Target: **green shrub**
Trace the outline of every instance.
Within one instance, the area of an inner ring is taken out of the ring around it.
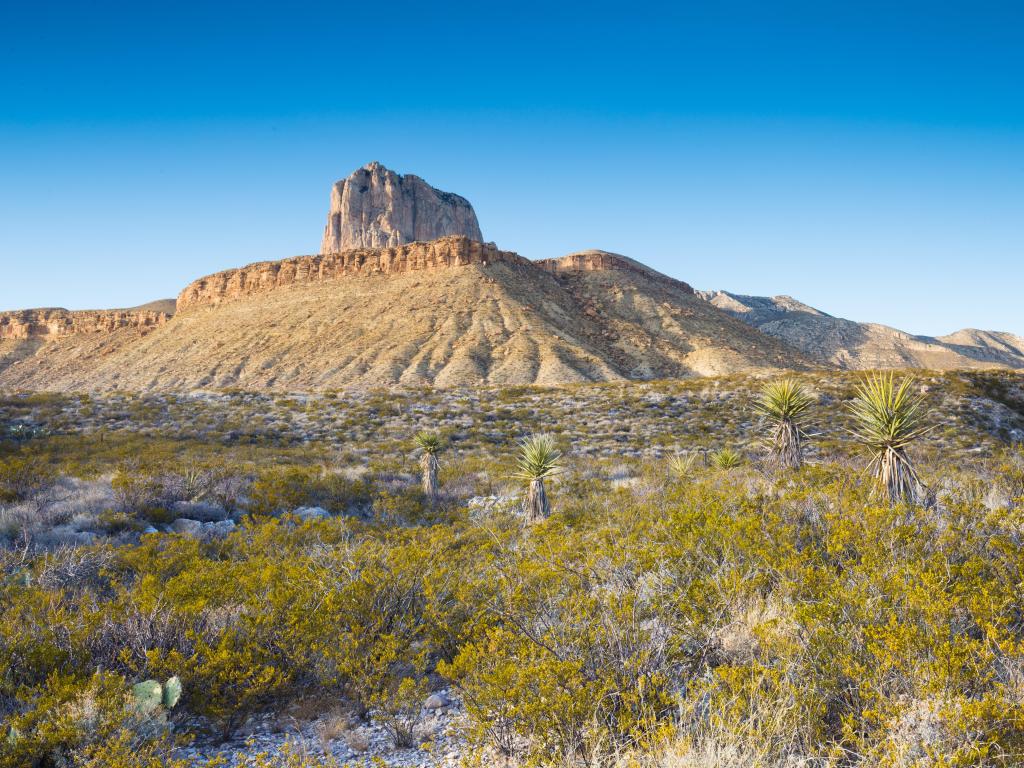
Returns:
[[[341,475],[325,472],[319,467],[288,466],[263,470],[251,487],[249,508],[254,514],[268,515],[291,510],[304,506],[320,506],[337,513],[343,513],[355,506],[368,505],[372,498],[372,490],[364,480],[351,480]]]
[[[4,458],[0,457],[0,502],[14,502],[26,500],[34,496],[52,484],[54,477],[54,472],[48,467],[34,460],[32,456],[25,454],[17,454]]]

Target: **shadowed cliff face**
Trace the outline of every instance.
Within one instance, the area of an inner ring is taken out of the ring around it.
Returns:
[[[451,235],[461,235],[475,241],[483,240],[475,212],[467,200],[455,194],[435,189],[419,177],[412,175],[401,176],[377,163],[370,163],[334,185],[331,194],[330,208],[320,251],[325,254],[358,248],[386,248],[418,241],[427,241]]]

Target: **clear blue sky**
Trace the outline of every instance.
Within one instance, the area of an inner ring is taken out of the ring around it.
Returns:
[[[175,294],[194,277],[233,266],[317,250],[332,182],[373,159],[471,199],[487,239],[534,259],[594,246],[624,253],[696,286],[757,294],[787,293],[834,314],[936,335],[967,326],[1024,332],[1024,11],[1019,3],[730,2],[679,4],[424,3],[109,3],[4,2],[0,10],[0,306],[123,307]]]

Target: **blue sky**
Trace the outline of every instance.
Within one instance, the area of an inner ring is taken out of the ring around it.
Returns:
[[[594,246],[624,253],[697,287],[758,294],[787,293],[834,314],[936,335],[967,326],[1024,332],[1024,11],[1017,3],[851,3],[561,4],[347,3],[2,3],[0,14],[0,306],[122,307],[175,294],[192,279],[220,269],[317,250],[332,182],[373,159],[471,199],[487,239],[534,259]]]

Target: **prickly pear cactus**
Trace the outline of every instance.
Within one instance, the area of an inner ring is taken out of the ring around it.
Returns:
[[[163,687],[162,702],[163,707],[167,709],[171,709],[179,702],[182,692],[182,685],[179,677],[174,676],[167,680]]]
[[[132,693],[135,703],[136,708],[141,712],[146,713],[152,713],[162,704],[164,693],[163,688],[159,682],[155,680],[146,680],[133,686]]]

